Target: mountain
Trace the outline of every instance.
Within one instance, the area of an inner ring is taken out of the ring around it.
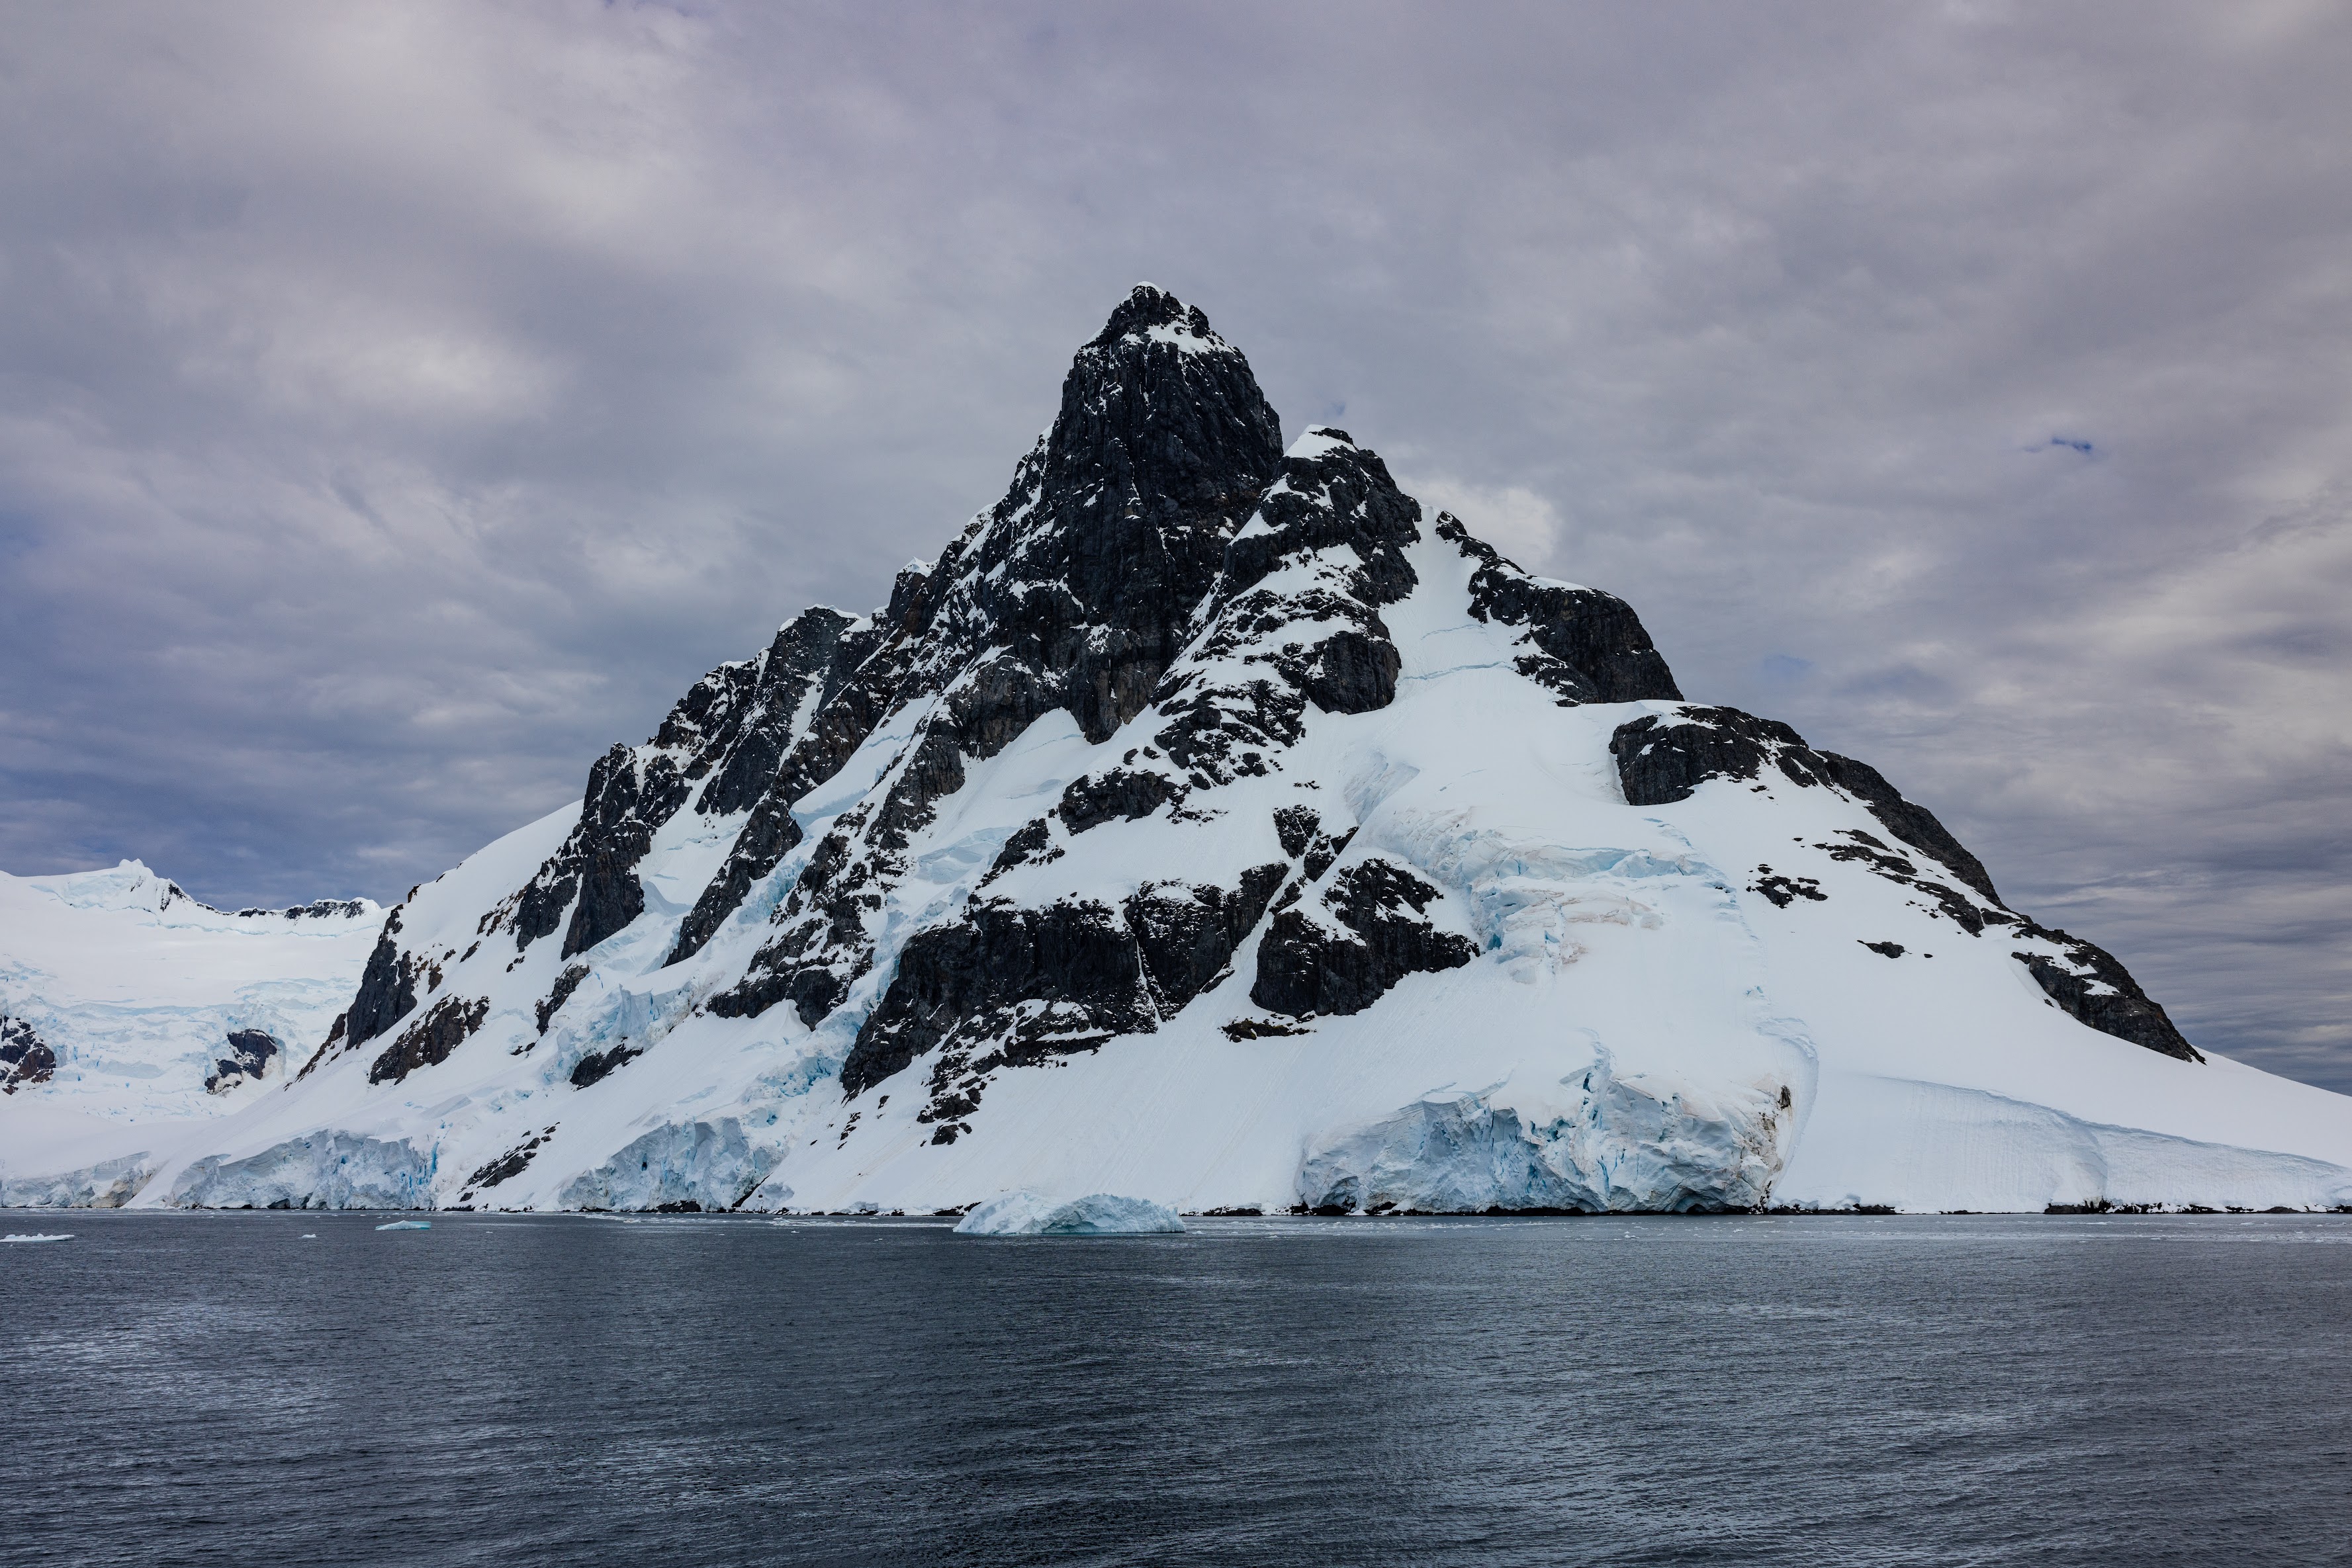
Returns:
[[[753,657],[699,679],[644,746],[615,746],[591,768],[583,800],[488,846],[390,912],[348,1004],[286,1080],[141,1169],[141,1204],[943,1211],[1023,1188],[1054,1197],[1114,1192],[1191,1211],[2334,1206],[2352,1201],[2352,1101],[2200,1052],[2109,953],[2009,907],[1982,862],[1869,765],[1811,747],[1784,724],[1686,701],[1633,610],[1607,592],[1528,574],[1446,513],[1429,515],[1347,431],[1318,426],[1287,446],[1246,361],[1195,308],[1141,285],[1074,358],[1054,426],[1016,465],[1009,490],[867,616],[812,608]]]
[[[290,1075],[289,1054],[312,1044],[354,990],[386,912],[370,901],[327,901],[280,910],[215,911],[134,860],[110,870],[47,877],[0,876],[0,1203],[118,1201],[128,1197],[164,1150],[215,1127]]]

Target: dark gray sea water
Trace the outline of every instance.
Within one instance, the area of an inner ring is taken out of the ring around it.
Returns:
[[[383,1215],[24,1215],[0,1229],[72,1231],[68,1243],[0,1248],[0,1555],[11,1563],[2312,1563],[2352,1562],[2352,1221],[2334,1217],[1205,1221],[1182,1239],[973,1242],[929,1223],[435,1216],[430,1231],[377,1232]]]

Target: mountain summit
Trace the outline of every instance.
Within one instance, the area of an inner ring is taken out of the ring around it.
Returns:
[[[2352,1102],[2200,1054],[2110,954],[2008,907],[1980,862],[1874,769],[1744,712],[1687,703],[1634,610],[1609,593],[1527,573],[1448,514],[1429,515],[1346,430],[1313,426],[1287,447],[1247,361],[1196,308],[1143,284],[1074,357],[1053,426],[1016,465],[1009,490],[867,616],[809,609],[755,656],[696,681],[650,740],[599,758],[581,802],[487,847],[390,914],[351,1005],[287,1086],[152,1158],[142,1203],[950,1211],[1020,1188],[1059,1199],[1116,1192],[1191,1211],[2029,1207],[2116,1204],[2326,1206],[2352,1200]]]

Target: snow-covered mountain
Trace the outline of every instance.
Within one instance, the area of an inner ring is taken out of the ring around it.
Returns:
[[[1140,286],[1075,358],[1054,427],[1017,465],[1009,492],[867,616],[810,609],[755,656],[698,680],[644,746],[616,746],[592,768],[583,800],[488,846],[392,912],[341,1017],[310,1035],[296,1070],[141,1168],[139,1203],[940,1210],[1024,1189],[1055,1197],[1111,1191],[1194,1211],[1825,1207],[1994,1209],[2096,1204],[2331,1207],[2352,1200],[2352,1101],[2199,1052],[2106,952],[2008,907],[1980,862],[1874,770],[1748,714],[1687,703],[1632,608],[1606,593],[1525,573],[1448,514],[1427,515],[1345,431],[1314,428],[1287,448],[1244,356],[1173,296]]]
[[[281,910],[215,911],[135,861],[110,870],[48,877],[0,876],[0,1202],[98,1201],[128,1197],[163,1151],[212,1127],[289,1076],[288,1054],[310,1046],[351,998],[385,915],[368,900],[324,902]]]

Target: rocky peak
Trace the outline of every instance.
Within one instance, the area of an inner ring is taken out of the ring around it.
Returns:
[[[916,623],[934,634],[913,671],[919,684],[941,688],[990,650],[1002,650],[1035,685],[1034,702],[1067,708],[1090,737],[1099,740],[1140,711],[1190,631],[1190,618],[1215,580],[1226,544],[1282,469],[1280,426],[1242,353],[1216,335],[1202,313],[1150,285],[1140,285],[1116,308],[1103,330],[1074,356],[1055,423],[1018,466],[1008,493],[949,549],[925,583]]]
[[[1212,329],[1205,315],[1196,307],[1186,307],[1176,296],[1149,282],[1139,282],[1112,312],[1102,330],[1084,347],[1099,350],[1123,339],[1150,337],[1154,328],[1166,329],[1165,336],[1182,334],[1223,346]]]
[[[1148,284],[1140,284],[1113,312],[1101,333],[1079,350],[1065,380],[1061,407],[1045,444],[1042,481],[1051,497],[1085,506],[1101,503],[1108,517],[1166,519],[1198,510],[1221,511],[1253,495],[1277,474],[1282,452],[1279,421],[1256,383],[1245,357],[1214,332],[1203,312]]]

